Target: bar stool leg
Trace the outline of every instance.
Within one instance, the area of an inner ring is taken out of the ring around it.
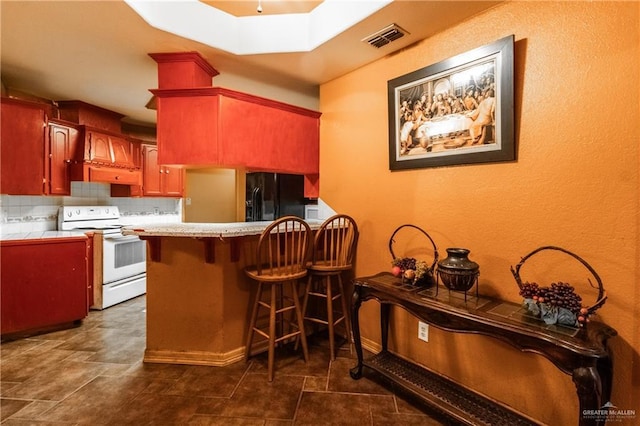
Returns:
[[[331,275],[327,275],[325,278],[325,285],[327,313],[327,318],[329,337],[330,352],[331,360],[335,360],[336,356],[335,354],[334,333],[334,326],[333,303],[332,282]]]
[[[276,326],[277,292],[276,285],[270,283],[271,289],[270,316],[269,321],[269,336],[268,359],[268,380],[269,382],[273,381],[274,373],[275,342],[276,338]]]
[[[296,284],[293,282],[292,287],[293,302],[295,306],[295,311],[297,318],[299,336],[299,340],[302,344],[304,358],[306,363],[309,358],[308,349],[305,331],[304,326],[304,321],[302,308],[300,304],[299,297],[297,290]]]
[[[259,282],[255,297],[255,301],[252,309],[252,313],[250,321],[245,352],[245,361],[249,360],[252,345],[253,341],[254,329],[256,324],[258,313],[260,301],[262,293],[263,286],[261,282]]]
[[[352,354],[352,346],[350,317],[348,309],[348,304],[345,295],[344,286],[341,278],[341,274],[338,274],[338,281],[339,289],[341,296],[341,301],[344,319],[345,328],[347,341],[348,342],[350,354]]]

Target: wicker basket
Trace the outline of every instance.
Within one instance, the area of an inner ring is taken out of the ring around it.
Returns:
[[[439,257],[436,245],[435,243],[428,233],[419,227],[411,224],[404,224],[397,228],[390,237],[389,244],[389,249],[392,259],[392,265],[407,258],[397,257],[393,250],[394,238],[399,231],[404,228],[412,228],[417,230],[423,234],[428,239],[434,250],[434,259],[430,266],[427,262],[421,261],[417,261],[417,263],[423,263],[425,271],[422,275],[417,275],[411,278],[405,278],[405,271],[402,267],[400,274],[404,281],[416,286],[425,287],[431,287],[436,283],[435,276],[435,270]]]
[[[593,268],[579,256],[567,250],[560,247],[550,246],[544,246],[534,250],[522,258],[521,260],[515,267],[511,266],[511,271],[520,290],[521,295],[531,290],[531,286],[537,286],[537,284],[532,284],[527,282],[523,282],[520,276],[520,269],[529,258],[538,253],[545,250],[553,250],[562,252],[571,256],[576,259],[585,266],[588,271],[593,275],[597,283],[598,295],[594,304],[585,306],[581,300],[580,307],[573,310],[568,310],[574,317],[561,310],[567,308],[558,308],[547,301],[535,296],[530,297],[525,297],[524,304],[531,314],[541,317],[548,324],[553,324],[557,323],[562,325],[579,326],[583,326],[589,321],[589,317],[598,309],[603,306],[607,298],[601,279]],[[537,294],[545,294],[549,287],[540,287],[536,290],[541,290]],[[589,281],[591,287],[596,288],[590,279]],[[557,283],[553,283],[552,286],[557,285]]]

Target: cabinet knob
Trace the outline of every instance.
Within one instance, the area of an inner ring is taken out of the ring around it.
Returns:
[[[115,180],[119,180],[120,178],[120,176],[115,176]]]
[[[169,174],[170,171],[169,170],[165,170],[165,173],[168,174]]]

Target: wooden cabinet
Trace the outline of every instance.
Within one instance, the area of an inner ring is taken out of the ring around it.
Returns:
[[[100,164],[111,165],[113,161],[112,158],[110,143],[109,138],[107,135],[96,132],[86,131],[85,136],[85,152],[84,159],[91,162]]]
[[[121,136],[109,134],[88,128],[84,127],[85,150],[83,161],[118,168],[135,168],[134,153],[133,143],[129,140]]]
[[[1,160],[1,167],[0,186],[2,194],[19,195],[41,195],[44,191],[44,167],[46,123],[46,115],[44,107],[38,104],[3,98],[1,106],[1,132],[0,136]]]
[[[100,129],[52,117],[51,107],[45,104],[10,98],[2,98],[0,146],[0,193],[12,195],[71,195],[71,181],[98,182],[142,187],[142,177],[140,156],[141,146],[126,136],[107,129]],[[92,118],[91,122],[114,128],[121,115],[97,108],[89,109],[87,104],[79,103],[93,114],[83,114],[80,118],[70,113],[76,110],[60,110],[65,118],[78,120]],[[100,120],[103,115],[109,118]]]
[[[86,317],[88,310],[88,290],[87,267],[88,246],[87,237],[80,237],[39,239],[31,240],[10,240],[0,241],[0,247],[2,252],[0,273],[2,283],[1,290],[1,332],[3,336],[15,334],[30,333],[71,324]]]
[[[315,111],[252,95],[218,87],[210,87],[211,79],[219,73],[198,54],[193,52],[149,54],[158,64],[158,75],[159,89],[152,90],[157,102],[157,138],[159,149],[159,161],[163,164],[202,166],[214,166],[305,175],[305,197],[317,197],[319,189],[319,137],[320,113]]]
[[[1,104],[1,163],[0,190],[2,194],[17,195],[70,195],[70,180],[69,169],[78,143],[78,130],[70,123],[47,119],[49,107],[43,104],[14,99],[3,98]]]
[[[55,121],[50,121],[48,126],[49,132],[49,147],[48,164],[49,172],[48,189],[47,193],[54,195],[70,195],[71,191],[70,186],[70,169],[78,144],[78,129]]]
[[[113,156],[113,162],[120,167],[131,168],[135,168],[134,154],[134,150],[133,143],[123,137],[112,136],[110,139]]]
[[[140,186],[142,182],[142,172],[136,164],[138,162],[135,157],[137,152],[132,141],[121,135],[113,134],[86,126],[80,126],[84,143],[84,148],[81,155],[73,163],[71,179],[76,181],[95,182]]]
[[[164,166],[158,164],[158,148],[154,145],[142,145],[142,151],[143,173],[143,196],[176,197],[182,197],[184,192],[184,170],[176,166]]]

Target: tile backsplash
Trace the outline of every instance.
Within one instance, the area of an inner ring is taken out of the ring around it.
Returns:
[[[57,230],[57,217],[59,205],[113,205],[118,206],[121,216],[121,222],[126,225],[157,223],[170,223],[182,221],[182,199],[170,198],[132,198],[110,197],[110,184],[79,182],[71,182],[71,196],[22,196],[0,195],[1,226],[0,235],[27,232],[50,231]]]

